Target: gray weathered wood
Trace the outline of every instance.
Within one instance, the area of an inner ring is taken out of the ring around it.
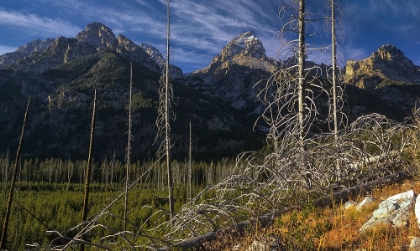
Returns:
[[[325,196],[315,201],[315,205],[319,207],[329,206],[335,203],[343,203],[349,200],[353,196],[370,191],[376,187],[388,185],[396,183],[402,181],[411,177],[413,177],[413,172],[407,170],[383,177],[376,180],[352,187],[342,191],[331,194],[332,195]]]

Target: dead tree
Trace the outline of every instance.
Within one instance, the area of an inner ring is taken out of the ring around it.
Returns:
[[[123,229],[124,233],[126,231],[128,218],[127,215],[128,207],[129,179],[130,175],[131,155],[131,143],[132,137],[131,133],[132,121],[131,113],[132,103],[132,63],[130,60],[130,80],[129,95],[128,116],[128,138],[126,154],[126,162],[127,160],[126,167],[125,189],[124,204],[124,224]]]
[[[18,176],[20,158],[21,148],[23,141],[27,120],[30,103],[30,97],[28,100],[23,122],[22,129],[16,155],[15,163],[12,176],[8,199],[3,224],[0,245],[0,249],[5,251],[6,247],[7,235],[8,226],[13,198],[15,185],[17,176]]]
[[[165,139],[166,143],[165,144],[166,160],[167,164],[168,184],[168,190],[169,210],[171,219],[174,214],[174,208],[173,187],[171,161],[171,154],[170,147],[171,149],[170,132],[170,127],[169,123],[170,117],[170,110],[169,112],[170,107],[169,103],[171,102],[170,95],[169,85],[170,71],[170,0],[167,0],[167,22],[166,55],[166,62],[165,85],[166,85],[165,92],[165,134]]]
[[[156,124],[158,128],[157,138],[164,138],[160,146],[157,154],[159,158],[165,155],[166,159],[167,180],[168,188],[169,213],[171,218],[174,214],[173,182],[171,162],[171,139],[170,135],[171,131],[170,121],[173,114],[172,113],[171,105],[172,103],[173,91],[172,86],[170,82],[170,0],[167,0],[167,26],[166,49],[166,65],[164,74],[164,78],[161,78],[159,90],[159,104],[158,117],[156,121]]]
[[[93,155],[92,157],[93,147],[93,141],[95,129],[95,120],[96,106],[97,92],[95,88],[94,95],[92,114],[91,122],[90,139],[88,157],[87,164],[85,172],[85,177],[84,196],[82,214],[82,225],[86,222],[89,209],[88,207],[89,201],[89,191],[90,181],[91,171],[92,161]],[[80,243],[80,250],[83,251],[84,249],[84,243]]]

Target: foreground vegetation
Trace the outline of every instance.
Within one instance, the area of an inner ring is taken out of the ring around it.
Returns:
[[[411,215],[408,226],[400,229],[387,225],[382,225],[369,232],[362,234],[359,231],[360,227],[369,220],[373,212],[381,201],[393,195],[411,190],[414,190],[417,195],[420,191],[420,182],[418,177],[399,184],[395,184],[383,187],[379,187],[369,192],[369,195],[376,199],[376,201],[360,211],[353,207],[345,209],[342,203],[335,204],[330,207],[322,208],[317,208],[309,204],[299,206],[283,214],[274,220],[273,224],[266,228],[256,227],[250,228],[246,231],[241,233],[221,233],[218,237],[216,241],[210,242],[204,244],[205,250],[244,250],[248,247],[255,241],[276,245],[281,250],[372,250],[391,250],[395,251],[408,250],[411,240],[415,237],[420,236],[420,231],[414,213]],[[360,194],[351,199],[357,202],[361,202],[364,198],[364,194]]]

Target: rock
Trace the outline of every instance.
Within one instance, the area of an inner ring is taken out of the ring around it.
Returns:
[[[220,54],[214,57],[212,61],[206,68],[195,71],[190,75],[203,79],[206,84],[208,84],[215,93],[234,108],[239,109],[250,107],[257,111],[257,106],[261,104],[257,97],[258,89],[253,87],[262,79],[267,79],[279,66],[278,62],[273,59],[267,57],[263,45],[253,32],[248,31],[231,40],[222,50]]]
[[[254,240],[250,246],[246,249],[244,250],[249,251],[272,251],[279,250],[279,247],[277,238],[263,238],[260,240]]]
[[[36,53],[43,52],[49,46],[50,46],[54,39],[49,39],[43,40],[37,39],[20,47],[15,51],[10,53],[6,53],[6,54],[0,56],[0,68],[3,68],[7,66],[16,62],[16,61],[35,54]]]
[[[76,39],[81,42],[85,42],[90,44],[98,50],[103,49],[108,49],[115,50],[118,45],[118,41],[110,28],[100,23],[94,22],[95,23],[88,24],[85,29],[77,34]]]
[[[271,251],[270,247],[266,242],[260,241],[255,240],[246,250],[247,251]]]
[[[166,65],[166,61],[160,51],[155,47],[147,43],[140,43],[140,47],[144,50],[146,54],[148,54],[151,59],[160,67],[160,72],[164,72]],[[170,76],[174,78],[181,78],[185,76],[182,71],[183,70],[178,67],[174,65],[170,64]]]
[[[409,248],[412,251],[419,251],[420,249],[420,239],[419,237],[415,237],[411,242]]]
[[[369,57],[365,59],[357,61],[351,60],[347,61],[346,65],[344,78],[348,85],[352,85],[378,95],[387,102],[392,105],[397,105],[406,110],[411,112],[411,108],[414,106],[416,99],[415,93],[418,93],[420,82],[420,67],[415,65],[410,59],[406,58],[402,51],[393,45],[383,45]]]
[[[417,221],[419,228],[420,226],[420,196],[417,196],[416,201],[415,208],[414,212],[415,210],[415,214]]]
[[[129,39],[124,36],[120,34],[118,37],[118,45],[116,49],[116,52],[122,55],[123,57],[128,58],[132,61],[139,62],[141,62],[143,66],[144,66],[150,70],[156,72],[161,73],[161,70],[158,64],[146,53],[142,47],[136,44]]]
[[[411,212],[414,202],[415,195],[413,189],[404,193],[401,193],[390,197],[378,205],[378,209],[373,212],[373,215],[370,220],[363,225],[358,231],[362,233],[367,231],[371,229],[376,226],[383,224],[390,224],[396,227],[402,227],[407,226]]]
[[[346,210],[352,208],[350,207],[354,207],[357,206],[357,202],[350,200],[351,201],[347,201],[343,206],[345,210],[346,208]]]
[[[384,79],[389,79],[397,81],[420,84],[420,67],[415,65],[410,59],[406,58],[402,51],[393,45],[383,45],[375,52],[373,52],[371,56],[363,60],[358,61],[350,60],[346,63],[345,79],[349,84],[366,88],[372,90]],[[368,86],[364,86],[367,82],[371,82]]]
[[[361,210],[367,206],[373,203],[376,200],[373,197],[369,196],[365,197],[358,205],[357,203],[356,209],[360,211]]]
[[[396,204],[397,204],[402,208],[406,208],[411,205],[413,204],[415,198],[415,194],[413,190],[409,190],[409,191],[392,196],[387,199],[379,204],[379,207],[385,206],[391,203]]]

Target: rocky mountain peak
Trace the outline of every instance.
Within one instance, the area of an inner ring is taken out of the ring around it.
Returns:
[[[40,52],[46,49],[54,40],[55,39],[47,39],[45,40],[37,39],[20,47],[15,51],[17,52],[21,52],[27,54],[28,56],[34,52]]]
[[[109,48],[110,49],[115,50],[118,44],[118,41],[115,36],[112,30],[108,27],[101,23],[93,22],[95,23],[88,24],[85,29],[77,34],[76,39],[81,42],[85,42],[90,44],[98,49],[105,49]]]
[[[119,34],[117,39],[118,43],[117,52],[118,52],[123,49],[129,52],[133,52],[138,50],[144,53],[140,47],[140,46],[134,43],[134,42],[123,35],[121,34]]]
[[[222,61],[230,60],[237,56],[248,56],[259,59],[260,58],[266,57],[265,50],[261,42],[255,35],[253,31],[248,31],[241,34],[229,42],[227,46],[223,48],[221,56]]]
[[[155,47],[148,43],[140,43],[140,47],[154,60],[159,64],[164,63],[164,59],[162,53]]]
[[[53,43],[54,39],[47,39],[43,40],[39,39],[37,39],[24,45],[20,47],[15,51],[10,53],[6,53],[6,54],[0,56],[0,68],[2,68],[14,63],[18,60],[22,59],[25,57],[31,56],[33,54],[37,52],[41,52],[43,51],[49,46]]]
[[[405,57],[402,51],[398,49],[395,45],[393,45],[387,44],[382,46],[376,51],[378,52],[373,52],[372,56],[370,57],[375,58],[382,60],[388,60],[388,61],[401,59],[405,59]]]
[[[255,70],[262,70],[268,72],[273,72],[277,66],[274,60],[267,57],[262,43],[251,30],[241,34],[233,39],[224,47],[219,55],[215,56],[209,66],[203,69],[193,72],[193,74],[206,75],[202,76],[206,83],[212,82],[215,79],[211,76],[206,76],[208,75],[214,75],[214,72],[219,71],[224,69],[227,70],[233,65],[248,67]]]
[[[411,60],[405,57],[404,53],[395,46],[387,44],[382,46],[369,57],[362,60],[347,60],[345,74],[344,78],[348,85],[352,85],[357,87],[379,95],[384,100],[394,105],[402,107],[404,109],[409,110],[413,107],[418,94],[414,91],[420,84],[420,67],[415,65]]]
[[[224,100],[233,107],[239,109],[254,106],[260,102],[256,99],[258,90],[253,88],[256,83],[262,79],[266,78],[274,72],[279,66],[275,60],[267,57],[262,43],[251,30],[234,38],[224,47],[219,55],[215,56],[210,64],[206,68],[193,72],[192,75],[203,79],[205,83],[209,85],[212,90]]]
[[[365,59],[356,61],[354,60],[349,60],[346,65],[346,69],[345,78],[348,83],[352,85],[355,85],[360,88],[365,89],[372,90],[378,87],[382,80],[387,79],[394,81],[407,83],[420,84],[420,67],[413,64],[413,63],[410,59],[406,58],[402,51],[397,48],[396,46],[387,44],[382,46],[375,52],[373,52],[371,56]]]
[[[166,66],[166,63],[164,58],[161,52],[155,47],[148,43],[140,43],[140,46],[150,58],[151,59],[158,64],[162,73],[163,73]],[[170,76],[174,78],[182,78],[183,74],[182,70],[178,67],[174,65],[170,64]]]

